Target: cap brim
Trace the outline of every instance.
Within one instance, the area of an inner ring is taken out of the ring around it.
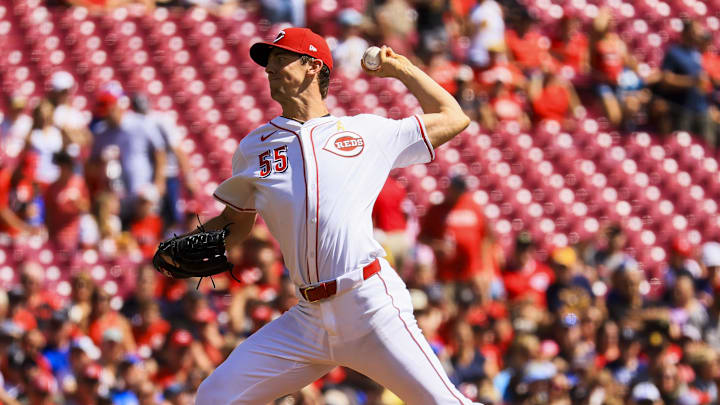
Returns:
[[[263,67],[267,66],[269,55],[273,48],[278,48],[283,49],[296,54],[303,55],[292,48],[272,43],[262,42],[258,42],[251,46],[250,51],[250,56],[253,61],[259,65]]]

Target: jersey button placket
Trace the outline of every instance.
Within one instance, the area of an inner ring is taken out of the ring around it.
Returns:
[[[317,214],[317,202],[318,198],[317,193],[317,169],[315,160],[313,156],[312,144],[307,130],[301,128],[300,132],[306,157],[307,179],[307,190],[308,218],[306,219],[307,237],[307,252],[309,260],[309,274],[311,283],[318,282],[316,264],[316,238],[317,222],[316,218]]]

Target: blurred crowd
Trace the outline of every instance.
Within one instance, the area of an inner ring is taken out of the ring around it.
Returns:
[[[576,13],[566,12],[554,27],[542,23],[517,0],[353,0],[352,6],[335,13],[336,21],[328,20],[326,8],[338,5],[326,5],[320,0],[261,0],[257,2],[232,0],[107,0],[72,0],[71,4],[84,6],[98,11],[139,2],[147,8],[166,7],[183,9],[200,6],[220,15],[230,16],[238,7],[260,16],[270,23],[309,27],[322,34],[330,36],[336,65],[351,77],[359,72],[358,60],[369,45],[386,44],[425,68],[428,73],[461,101],[469,116],[491,129],[504,122],[519,121],[526,128],[540,121],[553,119],[572,127],[573,118],[582,117],[591,109],[606,115],[609,125],[624,131],[645,130],[666,134],[678,130],[696,133],[713,146],[717,145],[720,116],[720,60],[712,33],[695,20],[684,20],[681,34],[665,50],[660,66],[653,67],[640,61],[618,31],[617,21],[609,8],[601,8],[590,22]]]
[[[480,208],[460,178],[454,178],[444,201],[415,223],[402,184],[389,179],[373,212],[377,236],[409,288],[418,324],[453,381],[468,398],[488,404],[624,404],[663,405],[717,404],[720,363],[720,243],[710,242],[697,246],[678,236],[673,242],[667,268],[651,278],[625,250],[626,238],[621,228],[611,224],[592,239],[576,246],[556,248],[543,258],[528,233],[519,233],[511,256],[505,257],[497,246]],[[200,382],[244,339],[297,303],[296,286],[290,281],[275,244],[261,223],[242,246],[241,263],[233,270],[240,283],[226,273],[214,277],[212,283],[166,279],[148,263],[137,266],[133,288],[127,296],[117,297],[83,268],[72,274],[68,298],[46,288],[45,266],[29,259],[19,268],[20,284],[0,295],[0,402],[8,404],[190,404]],[[276,404],[379,405],[402,404],[394,395],[351,369],[337,368],[310,386]]]
[[[20,96],[9,96],[9,108],[2,122],[2,150],[0,157],[0,231],[20,240],[28,236],[45,236],[57,251],[72,252],[85,248],[98,248],[109,258],[134,255],[150,259],[159,240],[172,231],[182,230],[185,223],[184,211],[179,205],[182,196],[193,196],[197,189],[187,157],[180,145],[179,133],[171,117],[151,111],[146,97],[142,94],[125,95],[117,82],[108,83],[99,91],[91,117],[68,104],[68,96],[76,84],[71,74],[61,71],[52,75],[49,94],[26,114],[26,101]]]
[[[69,99],[79,84],[67,71],[52,74],[47,95],[31,105],[21,96],[9,95],[0,125],[0,237],[18,245],[33,239],[47,240],[58,255],[60,268],[74,268],[67,297],[46,288],[47,266],[29,256],[18,270],[20,284],[0,294],[0,404],[189,404],[198,385],[242,340],[296,303],[295,287],[287,276],[279,250],[260,219],[250,238],[232,255],[238,262],[233,277],[221,275],[208,282],[168,280],[148,263],[160,239],[195,228],[199,207],[180,203],[200,193],[172,116],[154,111],[143,93],[126,94],[117,82],[101,86],[89,115],[72,107]],[[646,274],[627,250],[625,234],[617,224],[608,224],[591,240],[541,253],[530,236],[521,232],[508,256],[497,244],[481,207],[468,191],[462,176],[451,179],[443,200],[419,218],[402,182],[389,178],[372,213],[377,237],[410,289],[419,325],[453,380],[467,397],[488,404],[615,404],[662,405],[718,404],[720,377],[720,243],[710,242],[696,247],[680,234],[669,247],[668,267],[658,274]],[[341,11],[332,26],[315,27],[306,13],[313,5],[295,1],[209,2],[176,1],[146,3],[147,7],[245,7],[271,22],[305,25],[332,36],[336,76],[355,78],[362,53],[370,44],[387,44],[417,63],[458,99],[468,115],[489,131],[509,121],[528,128],[550,119],[568,127],[585,114],[605,114],[608,124],[624,131],[647,129],[662,134],[677,130],[692,131],[712,145],[717,145],[720,62],[708,31],[692,20],[685,21],[679,41],[668,48],[659,69],[642,68],[616,31],[611,14],[602,9],[589,27],[570,15],[556,27],[540,27],[527,10],[513,1],[388,0]],[[352,370],[337,368],[313,385],[276,403],[346,405],[400,404],[392,394]],[[95,249],[105,260],[133,260],[133,271],[125,276],[131,291],[123,297],[99,284],[87,268],[69,265],[74,252]],[[96,11],[122,4],[91,1]]]
[[[542,25],[524,7],[512,0],[467,2],[448,0],[389,0],[375,5],[366,15],[349,8],[339,13],[339,38],[335,53],[339,68],[351,72],[358,70],[357,62],[368,44],[386,44],[409,56],[458,99],[468,115],[491,131],[504,122],[519,122],[524,131],[544,120],[555,120],[571,130],[576,119],[589,114],[604,115],[609,126],[623,132],[642,130],[663,134],[681,130],[697,134],[713,147],[718,143],[720,65],[712,34],[697,21],[685,20],[678,38],[668,46],[658,68],[639,62],[618,31],[616,19],[609,8],[601,8],[589,23],[570,13],[565,14],[555,26]]]

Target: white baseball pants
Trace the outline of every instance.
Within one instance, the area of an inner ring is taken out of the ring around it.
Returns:
[[[199,387],[195,404],[202,405],[232,404],[237,405],[264,405],[280,397],[297,391],[321,377],[336,366],[345,366],[364,374],[392,391],[407,403],[414,405],[464,405],[473,404],[452,385],[440,363],[416,324],[409,294],[403,281],[385,260],[381,259],[382,270],[365,281],[358,287],[322,301],[310,304],[304,300],[277,319],[262,328],[233,350],[230,355]]]

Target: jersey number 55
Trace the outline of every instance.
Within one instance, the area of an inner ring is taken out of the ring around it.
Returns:
[[[268,176],[272,173],[281,173],[286,171],[288,167],[287,154],[287,145],[273,149],[275,150],[267,150],[259,155],[260,176],[264,178]]]

